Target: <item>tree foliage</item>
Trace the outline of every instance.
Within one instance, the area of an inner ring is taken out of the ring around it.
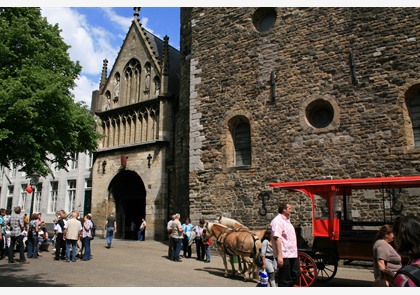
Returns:
[[[95,130],[95,120],[85,103],[75,102],[70,90],[75,87],[75,80],[79,76],[81,69],[80,63],[71,61],[67,51],[70,47],[61,39],[59,25],[50,25],[41,14],[40,8],[9,7],[0,9],[0,164],[7,167],[11,162],[19,166],[29,175],[35,172],[45,175],[49,173],[49,166],[53,163],[60,168],[65,168],[69,160],[77,153],[82,152],[94,151],[97,147],[97,141],[100,136]]]

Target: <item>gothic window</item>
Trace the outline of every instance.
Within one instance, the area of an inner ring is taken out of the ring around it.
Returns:
[[[113,100],[115,104],[118,101],[120,93],[120,74],[117,72],[114,77],[114,84],[115,82],[114,89],[114,95]]]
[[[406,100],[411,121],[413,135],[414,147],[416,148],[420,148],[420,85],[416,85],[409,90],[406,95]]]
[[[111,95],[110,91],[107,91],[105,95],[106,97],[106,103],[105,110],[109,110],[111,107]]]
[[[145,72],[144,87],[144,91],[147,92],[150,90],[151,72],[151,66],[149,62],[148,61],[145,65]]]
[[[126,66],[124,73],[125,79],[126,81],[124,89],[125,89],[123,96],[125,96],[125,102],[128,104],[137,103],[140,99],[140,89],[141,75],[140,77],[141,70],[141,66],[138,60],[132,59]]]
[[[154,79],[155,95],[158,96],[160,95],[160,78],[157,76],[155,76]]]

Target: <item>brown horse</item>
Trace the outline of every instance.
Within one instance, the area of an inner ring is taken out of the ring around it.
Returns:
[[[225,276],[228,275],[226,255],[240,257],[246,266],[246,271],[244,275],[245,280],[254,279],[257,268],[253,260],[261,246],[261,241],[257,236],[250,231],[243,230],[237,231],[224,225],[216,223],[211,223],[207,222],[205,225],[205,230],[207,236],[211,235],[215,237],[217,241],[217,248],[223,260],[225,268]]]
[[[262,241],[262,239],[266,231],[266,229],[260,230],[251,230],[246,226],[234,219],[222,216],[219,216],[217,220],[218,222],[219,223],[224,225],[235,230],[236,231],[249,231],[255,235]],[[239,259],[239,270],[242,274],[244,268],[245,269],[246,269],[246,265],[245,264],[242,268],[242,263],[240,257],[238,257]],[[232,272],[235,273],[235,269],[232,257],[230,257],[230,261],[232,268]],[[258,247],[257,252],[260,250]]]

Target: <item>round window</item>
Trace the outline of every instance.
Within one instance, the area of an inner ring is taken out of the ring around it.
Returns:
[[[307,106],[306,111],[306,116],[308,121],[313,127],[318,128],[324,128],[331,124],[333,120],[334,116],[334,110],[332,105],[327,101],[319,99],[312,102]]]
[[[260,32],[265,32],[269,30],[274,26],[277,16],[276,10],[273,8],[259,8],[254,12],[253,17],[253,23],[256,29]]]

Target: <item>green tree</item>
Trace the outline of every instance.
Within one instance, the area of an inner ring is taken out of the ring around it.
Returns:
[[[47,22],[46,18],[42,17],[40,8],[9,7],[0,9],[0,164],[8,168],[11,162],[22,167],[28,175],[36,172],[42,175],[50,173],[49,163],[54,163],[60,168],[66,168],[67,162],[80,152],[94,151],[97,147],[97,141],[101,136],[95,129],[95,119],[85,103],[75,102],[70,90],[76,86],[75,79],[79,76],[81,69],[80,63],[71,61],[67,51],[70,47],[61,39],[59,25],[52,25]]]

